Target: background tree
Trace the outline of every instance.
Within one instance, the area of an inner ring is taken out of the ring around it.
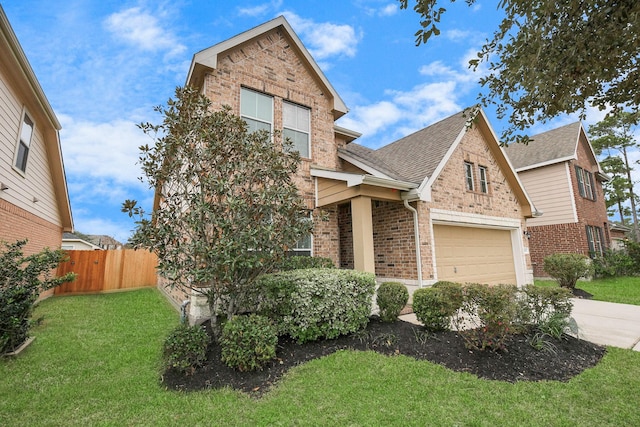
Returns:
[[[207,297],[212,313],[212,324],[217,331],[216,314],[224,314],[229,318],[240,310],[248,291],[258,276],[270,270],[275,260],[284,255],[286,250],[311,229],[305,206],[292,179],[300,159],[298,153],[289,151],[290,144],[282,140],[279,134],[271,135],[265,131],[249,133],[245,122],[226,107],[219,111],[210,111],[210,101],[192,88],[177,88],[174,99],[168,101],[167,106],[155,108],[164,118],[161,125],[142,123],[140,128],[154,139],[154,146],[141,146],[140,164],[150,186],[156,190],[159,206],[150,217],[132,199],[124,202],[123,211],[140,217],[132,240],[136,246],[150,249],[159,256],[159,273],[170,281],[172,286],[195,291]]]
[[[596,124],[589,127],[589,133],[593,138],[591,142],[597,155],[607,154],[602,163],[603,170],[615,178],[606,186],[608,203],[617,203],[624,224],[624,211],[623,204],[629,202],[632,219],[632,231],[634,240],[638,240],[638,221],[636,203],[638,197],[634,189],[634,183],[631,175],[633,168],[629,160],[629,150],[640,148],[634,138],[632,130],[637,122],[639,114],[622,111],[617,111]]]
[[[539,120],[543,122],[560,114],[579,112],[581,120],[585,118],[588,103],[602,110],[613,108],[627,108],[637,111],[640,101],[640,93],[637,89],[640,78],[639,64],[640,50],[640,3],[636,0],[500,0],[498,6],[505,15],[499,26],[479,51],[476,59],[469,61],[474,70],[482,63],[488,63],[488,74],[480,78],[480,83],[487,91],[479,95],[483,105],[494,104],[499,119],[509,115],[510,126],[503,132],[503,144],[527,138],[516,134]],[[417,45],[427,42],[431,36],[441,34],[438,26],[446,9],[440,6],[445,0],[416,0],[414,9],[421,17],[420,22],[421,28],[415,33]],[[402,8],[408,8],[409,0],[399,0]],[[464,0],[469,5],[475,4],[476,0]]]

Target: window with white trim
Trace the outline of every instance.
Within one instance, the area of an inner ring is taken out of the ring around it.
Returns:
[[[310,158],[310,109],[288,102],[283,102],[283,136],[291,141],[293,145],[291,149],[299,152],[300,156],[304,158]]]
[[[240,110],[241,116],[249,126],[249,132],[261,130],[265,130],[271,133],[273,121],[273,97],[245,88],[241,88]]]
[[[290,250],[289,255],[300,256],[312,256],[312,245],[313,241],[311,232],[300,238]],[[312,222],[312,217],[310,211],[307,217],[302,220]]]
[[[473,164],[468,162],[464,162],[465,173],[466,189],[470,191],[474,191],[474,183],[473,168]]]
[[[478,168],[479,172],[480,186],[480,191],[483,193],[488,193],[488,177],[487,168],[483,166],[479,166]]]
[[[21,171],[26,173],[26,168],[29,155],[30,147],[33,134],[34,124],[30,118],[25,112],[23,119],[18,143],[15,163],[15,167]]]

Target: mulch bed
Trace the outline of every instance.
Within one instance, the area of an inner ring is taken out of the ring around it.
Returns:
[[[162,377],[162,383],[168,388],[186,391],[230,387],[258,397],[273,385],[291,368],[307,361],[329,355],[339,350],[374,351],[387,355],[403,355],[440,364],[454,371],[468,372],[484,379],[512,382],[521,381],[540,381],[545,380],[566,381],[598,363],[606,351],[604,347],[566,335],[560,340],[548,339],[554,351],[538,351],[530,345],[527,337],[523,335],[513,336],[507,343],[508,352],[474,351],[465,348],[463,338],[456,332],[427,333],[422,326],[402,321],[387,323],[372,318],[365,331],[331,340],[322,340],[299,345],[285,336],[280,339],[277,350],[277,359],[267,365],[263,370],[243,373],[229,368],[220,361],[220,347],[212,344],[208,351],[208,359],[205,365],[197,369],[193,375],[186,376],[172,369],[167,370]]]

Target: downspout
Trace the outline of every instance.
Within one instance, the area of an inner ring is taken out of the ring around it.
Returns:
[[[184,300],[181,305],[180,308],[181,313],[181,317],[180,319],[181,323],[186,324],[188,320],[188,316],[186,310],[187,305],[191,304],[190,303],[190,300]]]
[[[413,213],[414,227],[414,236],[416,248],[415,248],[417,268],[418,285],[419,289],[423,287],[422,276],[421,260],[420,241],[418,214],[417,210],[410,205],[408,200],[404,198],[404,206]]]

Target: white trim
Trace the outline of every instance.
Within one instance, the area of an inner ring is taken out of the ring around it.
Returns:
[[[347,186],[350,187],[356,186],[364,184],[380,187],[396,189],[402,191],[408,191],[416,187],[416,184],[402,181],[368,175],[358,174],[311,168],[310,173],[311,176],[337,180],[347,182]]]
[[[385,174],[365,163],[359,160],[351,154],[347,154],[343,152],[338,152],[338,157],[348,162],[370,174],[381,178],[390,179],[394,179],[389,176]]]
[[[547,161],[515,169],[516,172],[522,172],[537,168],[543,167],[555,164],[557,163],[566,162],[573,160],[577,160],[577,158],[574,154],[574,156],[570,156],[554,159]]]
[[[578,223],[578,216],[576,203],[576,199],[572,182],[572,173],[570,165],[568,162],[565,162],[565,168],[567,176],[567,182],[569,189],[571,205],[572,212],[573,218],[573,223]]]
[[[521,287],[527,284],[527,273],[523,237],[522,223],[520,219],[489,216],[485,215],[437,209],[431,209],[430,220],[430,225],[433,270],[435,280],[438,281],[438,272],[436,258],[436,247],[433,226],[439,225],[493,229],[509,231],[511,240],[513,261],[515,270],[517,286]]]

